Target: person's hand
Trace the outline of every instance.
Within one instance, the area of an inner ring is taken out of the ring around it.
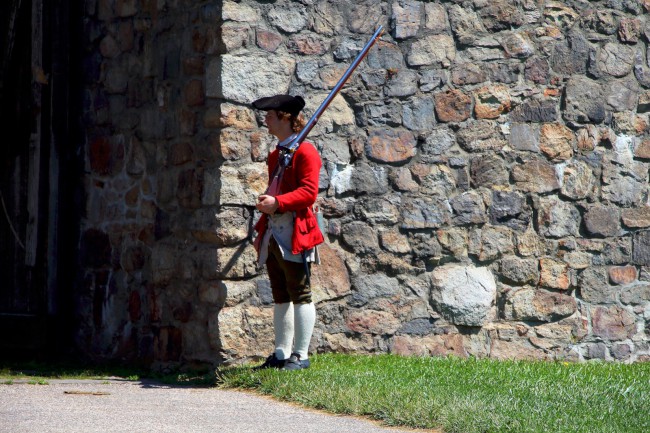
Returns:
[[[273,196],[267,195],[260,195],[258,198],[258,202],[256,205],[256,207],[260,212],[272,215],[274,214],[278,207],[278,203],[277,199]]]

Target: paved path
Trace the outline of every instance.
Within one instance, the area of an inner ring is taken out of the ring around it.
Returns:
[[[175,387],[147,381],[49,380],[47,385],[33,385],[21,383],[0,386],[0,433],[111,433],[115,432],[136,433],[160,433],[164,432],[183,433],[268,433],[283,432],[310,433],[394,433],[412,431],[379,426],[369,421],[352,417],[330,415],[244,392],[222,390],[211,388]]]

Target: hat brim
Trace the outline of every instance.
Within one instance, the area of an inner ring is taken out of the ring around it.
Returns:
[[[305,106],[305,102],[303,98],[299,96],[283,95],[276,95],[274,96],[261,98],[253,102],[252,106],[257,109],[265,111],[273,110],[286,112],[295,115],[299,114]]]

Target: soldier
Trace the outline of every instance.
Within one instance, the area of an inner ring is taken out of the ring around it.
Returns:
[[[309,276],[311,263],[319,263],[317,247],[324,239],[312,209],[317,197],[321,158],[315,147],[310,142],[293,143],[293,139],[306,123],[301,113],[305,103],[301,96],[277,95],[256,100],[252,104],[254,108],[266,111],[265,122],[269,132],[278,139],[278,144],[268,157],[269,185],[266,193],[259,196],[256,207],[263,215],[255,226],[258,235],[255,241],[259,264],[266,264],[272,290],[274,305],[273,321],[275,334],[275,350],[258,369],[271,368],[294,370],[309,368],[308,351],[317,313],[312,298]]]

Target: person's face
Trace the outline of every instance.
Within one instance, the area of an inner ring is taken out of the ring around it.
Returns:
[[[287,119],[280,119],[276,110],[269,110],[266,114],[265,119],[265,123],[268,129],[269,133],[277,137],[282,133],[285,127],[284,123],[288,123]]]
[[[274,110],[269,110],[264,117],[264,122],[266,126],[269,131],[269,134],[276,135],[277,132],[280,125],[280,119],[278,119],[278,112]]]

